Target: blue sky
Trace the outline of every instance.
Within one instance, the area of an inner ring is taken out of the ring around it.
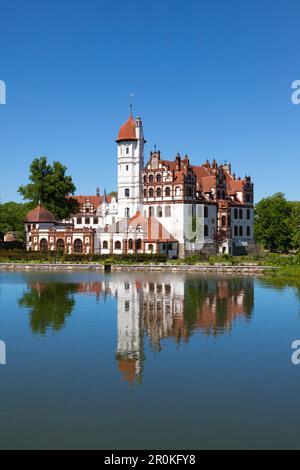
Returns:
[[[299,19],[300,5],[297,0],[276,1],[272,0],[154,0],[150,1],[48,0],[0,0],[1,27],[0,32],[0,79],[7,83],[7,105],[0,105],[0,201],[21,200],[17,193],[18,185],[26,183],[30,163],[34,157],[46,155],[50,161],[59,160],[66,164],[80,194],[94,194],[97,186],[111,190],[116,188],[116,137],[120,126],[129,116],[129,92],[134,92],[134,111],[142,116],[147,140],[146,157],[156,142],[165,158],[172,159],[178,151],[183,155],[187,153],[194,165],[216,157],[218,161],[231,161],[237,175],[252,174],[256,187],[256,200],[279,191],[284,192],[291,199],[299,199],[300,147],[300,107],[291,103],[291,83],[300,78],[299,52],[300,36]]]

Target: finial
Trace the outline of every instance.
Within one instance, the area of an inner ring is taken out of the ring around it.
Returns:
[[[130,93],[130,113],[132,117],[133,115],[133,101],[134,93]]]

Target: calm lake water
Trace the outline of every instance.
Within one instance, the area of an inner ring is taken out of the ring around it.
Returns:
[[[261,279],[210,277],[188,274],[127,273],[107,276],[96,273],[1,273],[0,278],[0,340],[5,341],[7,350],[7,366],[0,366],[0,449],[17,448],[170,449],[259,448],[300,448],[300,366],[291,365],[292,342],[300,337],[300,293],[296,288],[273,284]]]

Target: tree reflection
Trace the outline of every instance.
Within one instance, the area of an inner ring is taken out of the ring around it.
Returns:
[[[68,284],[56,282],[52,282],[50,283],[36,283],[29,286],[29,290],[24,293],[23,297],[19,300],[19,304],[23,307],[30,309],[30,323],[33,334],[34,333],[43,335],[50,329],[57,331],[64,327],[66,318],[70,316],[75,306],[75,302],[73,294],[78,290],[78,284]]]

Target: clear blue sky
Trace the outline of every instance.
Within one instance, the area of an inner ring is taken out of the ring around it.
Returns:
[[[67,165],[77,187],[77,194],[94,194],[97,186],[111,190],[116,188],[116,135],[129,113],[129,93],[134,92],[134,109],[143,117],[148,153],[156,142],[165,158],[173,158],[177,152],[188,154],[194,164],[204,162],[206,158],[231,161],[238,175],[252,174],[256,187],[256,200],[281,190],[291,199],[299,199],[300,147],[300,107],[291,104],[291,83],[300,77],[299,47],[300,43],[300,5],[298,0],[186,0],[116,1],[92,0],[0,0],[1,29],[0,54],[0,78],[7,84],[7,105],[0,105],[0,173],[0,201],[18,200],[17,187],[27,181],[29,164],[34,157],[46,155],[50,161],[59,160]]]

